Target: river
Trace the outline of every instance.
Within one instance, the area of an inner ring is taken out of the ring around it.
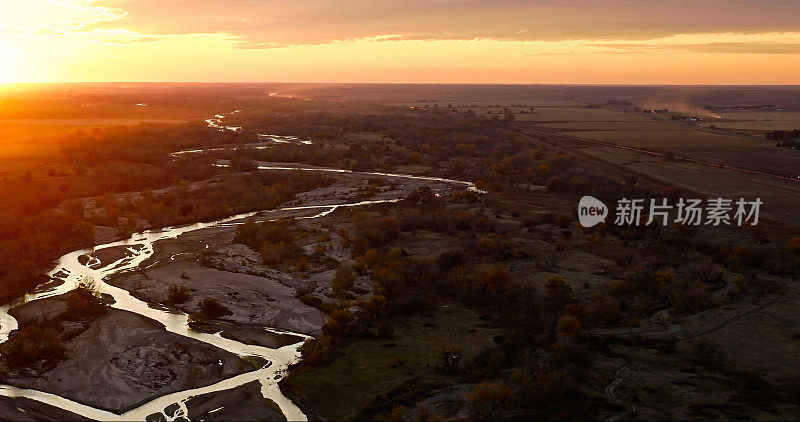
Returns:
[[[202,333],[189,328],[187,315],[153,307],[133,296],[127,291],[104,282],[112,274],[136,269],[154,253],[155,243],[161,240],[175,238],[185,233],[217,226],[233,225],[255,215],[257,211],[232,216],[220,220],[147,231],[135,234],[127,239],[98,245],[91,249],[78,250],[63,255],[48,275],[60,284],[43,288],[0,307],[0,343],[7,341],[10,333],[18,327],[17,320],[8,313],[11,309],[22,304],[66,293],[76,288],[84,281],[92,280],[100,293],[114,297],[112,307],[135,313],[160,322],[167,331],[204,342],[244,357],[257,356],[266,359],[269,363],[259,369],[223,380],[209,386],[181,391],[161,396],[122,414],[117,414],[73,401],[54,394],[36,390],[18,388],[10,385],[0,385],[0,395],[10,397],[24,397],[89,418],[101,420],[144,420],[147,416],[160,413],[169,421],[179,417],[189,419],[185,403],[192,396],[234,388],[256,380],[261,382],[263,396],[275,401],[288,420],[307,420],[301,410],[281,393],[276,379],[286,371],[288,366],[299,359],[298,347],[309,337],[296,333],[288,333],[304,338],[301,342],[276,349],[246,344],[224,338],[218,334]],[[320,168],[306,168],[283,166],[259,166],[263,170],[294,170],[330,172],[413,179],[460,185],[475,190],[475,186],[470,182],[432,177],[385,173],[357,172],[342,169]],[[318,205],[281,208],[273,211],[284,211],[320,209],[320,213],[300,218],[318,218],[329,214],[339,207],[350,207],[398,201],[402,198],[396,198],[341,204]],[[79,259],[95,251],[122,246],[129,252],[125,257],[104,266],[95,258]],[[172,404],[178,404],[179,410],[174,415],[166,415],[165,408]]]

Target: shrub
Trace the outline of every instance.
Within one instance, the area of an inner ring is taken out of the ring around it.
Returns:
[[[446,372],[456,372],[460,367],[460,363],[463,353],[461,348],[456,345],[448,345],[442,347],[437,354],[437,358],[439,361],[438,370]]]
[[[559,338],[577,338],[580,333],[581,329],[581,324],[577,317],[570,315],[562,315],[558,320],[556,328],[556,333]]]
[[[190,296],[190,291],[189,287],[180,285],[171,285],[168,290],[166,302],[170,304],[179,304],[184,303],[189,300]]]
[[[83,320],[93,320],[106,312],[106,305],[102,302],[100,294],[96,289],[93,281],[89,281],[80,283],[79,287],[71,291],[66,298],[67,308],[63,318],[74,321]]]
[[[356,279],[356,274],[350,266],[344,265],[337,268],[335,276],[332,282],[332,288],[335,293],[339,294],[344,292],[349,289],[353,286]]]
[[[503,294],[506,290],[511,281],[511,278],[508,272],[500,265],[496,265],[483,274],[479,279],[479,282],[482,288],[482,293],[492,296]]]
[[[610,298],[598,298],[593,301],[590,312],[591,319],[597,321],[607,324],[612,324],[618,321],[621,315],[621,305],[618,299]]]
[[[31,325],[24,327],[11,336],[9,340],[2,345],[2,357],[12,365],[20,367],[28,367],[40,361],[47,359],[59,359],[65,357],[65,350],[61,339],[57,331],[53,327],[43,326]]]
[[[304,342],[300,349],[303,358],[300,365],[314,367],[320,366],[330,362],[334,356],[334,344],[331,338],[326,335],[321,335],[313,338],[308,341]]]
[[[555,403],[562,401],[569,397],[572,393],[576,392],[578,388],[577,382],[570,376],[563,372],[556,371],[552,372],[541,372],[535,375],[535,384],[537,388],[536,392],[534,393],[535,401],[544,406],[551,406]]]
[[[787,242],[787,246],[790,252],[796,255],[800,255],[800,238],[792,238]]]
[[[591,353],[586,347],[582,347],[573,337],[568,338],[560,338],[557,342],[552,354],[552,363],[562,370],[566,371],[572,377],[576,379],[582,379],[589,375],[593,363]]]
[[[463,266],[466,261],[466,257],[465,252],[461,249],[451,249],[453,250],[446,251],[440,254],[437,260],[438,267],[441,271],[446,272],[456,267]]]
[[[470,407],[470,414],[473,420],[497,420],[501,418],[503,413],[511,404],[513,393],[510,388],[502,384],[491,382],[482,382],[476,386],[474,390],[467,396]]]
[[[327,334],[340,337],[353,335],[355,330],[355,318],[353,313],[347,309],[334,309],[330,314],[329,319],[323,327],[323,331]]]
[[[700,282],[715,285],[722,285],[725,283],[724,270],[709,260],[694,264],[689,270],[689,276]]]
[[[364,254],[363,258],[366,265],[371,267],[372,266],[376,265],[378,262],[379,257],[379,253],[374,249],[368,249]]]
[[[571,287],[564,278],[556,276],[550,276],[547,280],[545,284],[547,291],[545,292],[544,303],[548,309],[554,312],[558,312],[564,309],[568,303],[572,300],[572,292]]]
[[[199,302],[200,308],[200,312],[206,317],[212,319],[218,319],[222,317],[232,315],[231,311],[223,305],[219,303],[216,299],[212,298],[205,298]]]
[[[751,276],[746,279],[746,291],[751,289],[761,296],[772,293],[778,291],[781,287],[780,283],[770,278],[755,276]]]
[[[295,262],[295,271],[305,271],[307,268],[307,259],[303,256],[299,256]]]

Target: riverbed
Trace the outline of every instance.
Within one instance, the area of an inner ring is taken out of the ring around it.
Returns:
[[[304,413],[282,394],[277,382],[290,365],[299,359],[298,347],[310,336],[302,333],[280,331],[300,338],[299,342],[276,348],[247,344],[223,337],[218,333],[205,333],[189,329],[189,315],[162,307],[156,307],[135,297],[128,291],[105,282],[112,275],[136,270],[154,254],[156,242],[177,238],[187,233],[211,228],[235,225],[260,212],[249,212],[210,222],[205,222],[176,227],[170,227],[134,234],[130,238],[98,245],[93,248],[74,251],[63,255],[48,275],[55,281],[47,287],[18,299],[0,308],[0,343],[7,341],[11,332],[17,328],[17,320],[8,312],[14,307],[67,293],[87,281],[93,282],[99,292],[113,299],[113,308],[131,312],[159,323],[166,331],[216,347],[243,357],[259,357],[268,362],[259,369],[224,379],[210,385],[166,394],[119,414],[65,398],[49,392],[0,384],[0,396],[29,399],[64,410],[83,417],[102,420],[144,420],[155,415],[164,420],[188,419],[187,403],[192,397],[233,389],[255,381],[260,383],[262,396],[276,403],[288,420],[306,420]],[[269,212],[285,218],[296,212],[304,212],[300,218],[309,219],[324,217],[340,207],[358,207],[381,203],[396,202],[421,183],[436,185],[440,191],[445,186],[476,189],[470,182],[432,177],[385,173],[355,172],[349,170],[302,166],[280,163],[259,163],[260,170],[283,171],[316,171],[361,177],[383,177],[411,181],[408,187],[389,194],[385,193],[378,199],[344,202],[340,199],[300,206],[287,206]],[[126,251],[122,254],[106,254],[117,258],[105,263],[95,257],[99,252],[113,249]]]

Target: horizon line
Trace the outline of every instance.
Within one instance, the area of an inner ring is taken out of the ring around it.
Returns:
[[[800,87],[800,83],[792,84],[761,84],[757,83],[715,84],[705,84],[701,83],[691,84],[651,83],[523,83],[474,82],[464,83],[432,82],[316,82],[312,81],[292,82],[248,81],[47,81],[27,82],[0,82],[0,86],[9,85],[58,85],[81,84],[236,84],[240,85],[271,84],[275,85],[286,84],[350,85],[406,85],[429,86],[441,85],[464,86],[619,86],[642,87]]]

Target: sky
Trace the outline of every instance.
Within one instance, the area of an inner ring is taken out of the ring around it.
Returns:
[[[118,81],[476,83],[601,84],[800,84],[800,2],[793,0],[554,0],[315,0],[293,1],[259,0],[0,0],[0,83]]]

